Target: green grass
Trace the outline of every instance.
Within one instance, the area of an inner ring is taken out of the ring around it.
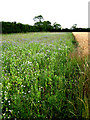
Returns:
[[[73,37],[72,33],[59,34],[53,33],[29,33],[25,34],[11,34],[3,35],[2,46],[2,92],[1,90],[2,98],[2,119],[11,119],[18,118],[16,119],[44,120],[49,119],[47,120],[58,119],[63,120],[74,119],[72,118],[78,119],[83,117],[87,118],[88,116],[88,104],[87,104],[83,95],[83,88],[85,81],[87,77],[85,69],[87,66],[86,61],[88,61],[86,59],[82,61],[79,57],[77,58],[73,57],[73,59],[71,59],[71,55],[69,54],[74,51],[75,47],[74,43],[75,43],[74,37]],[[81,69],[83,65],[84,63],[86,66]],[[84,73],[86,74],[82,74],[82,72]]]

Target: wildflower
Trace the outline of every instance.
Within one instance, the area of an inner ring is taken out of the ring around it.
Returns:
[[[30,41],[29,44],[33,43],[33,41]]]
[[[58,48],[58,50],[61,50],[61,48]]]
[[[7,97],[5,97],[5,100],[7,100]]]
[[[20,86],[23,87],[23,85]]]
[[[29,94],[31,91],[28,91]]]
[[[6,88],[8,89],[7,85]]]
[[[28,64],[32,64],[33,63],[28,61]]]
[[[8,119],[11,117],[9,114]]]
[[[15,54],[12,56],[17,56]]]
[[[8,110],[11,112],[12,112],[12,110]]]
[[[37,54],[39,54],[38,52]]]
[[[5,113],[2,115],[5,116]]]
[[[7,76],[7,74],[4,75]]]

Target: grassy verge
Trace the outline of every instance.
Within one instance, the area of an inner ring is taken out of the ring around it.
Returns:
[[[76,119],[87,118],[88,116],[88,105],[84,97],[84,90],[83,90],[85,82],[88,78],[87,77],[87,61],[86,59],[82,60],[78,57],[77,58],[73,57],[72,59],[69,53],[71,52],[72,53],[75,48],[75,45],[73,44],[74,39],[72,33],[59,34],[41,33],[29,33],[27,34],[19,34],[3,35],[2,48],[2,68],[3,66],[2,75],[2,92],[1,90],[2,98],[2,119],[15,119],[13,118],[19,119],[42,120],[46,119],[50,120],[55,119],[65,120],[72,119]]]

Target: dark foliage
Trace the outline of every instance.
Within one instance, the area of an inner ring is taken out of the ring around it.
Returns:
[[[28,24],[25,25],[20,23],[12,22],[2,22],[2,33],[21,33],[25,32],[23,33],[27,32],[31,32],[36,31],[34,28],[34,26],[26,25]]]
[[[56,21],[52,26],[50,21],[43,21],[42,22],[41,17],[42,17],[43,20],[43,18],[44,17],[40,16],[39,15],[40,18],[38,18],[38,15],[37,17],[36,15],[35,20],[36,18],[39,19],[39,20],[33,25],[24,24],[20,23],[12,22],[3,22],[5,21],[0,22],[2,25],[2,31],[0,31],[0,33],[19,33],[34,32],[90,32],[90,28],[79,28],[73,27],[69,29],[68,28],[62,29],[61,30],[61,25],[56,23]]]

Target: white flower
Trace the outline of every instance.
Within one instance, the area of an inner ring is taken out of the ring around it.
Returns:
[[[8,89],[7,85],[6,88]]]
[[[7,100],[6,96],[5,99],[6,100]]]
[[[27,92],[30,93],[30,91]]]
[[[1,86],[3,84],[1,83],[0,83]]]
[[[33,63],[28,61],[28,64],[32,64]]]
[[[5,93],[7,93],[6,90]]]
[[[5,116],[5,113],[2,115]]]
[[[12,112],[12,110],[8,110],[11,112]]]
[[[58,50],[61,50],[61,48],[58,48]]]
[[[20,86],[23,87],[23,85]]]

